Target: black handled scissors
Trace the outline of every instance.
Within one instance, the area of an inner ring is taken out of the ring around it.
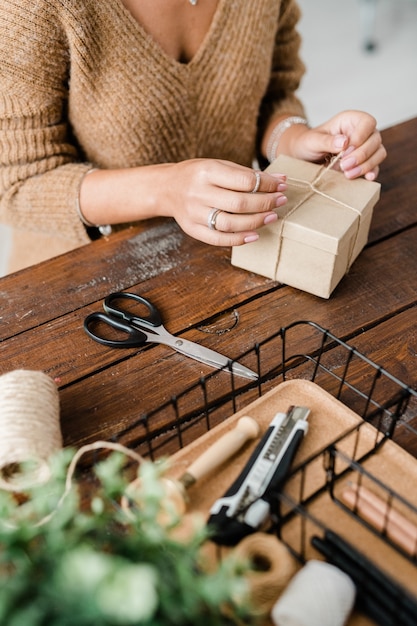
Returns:
[[[136,294],[125,292],[115,292],[106,297],[103,304],[104,312],[95,312],[86,317],[84,323],[84,329],[91,338],[100,343],[115,348],[129,348],[138,347],[147,343],[158,343],[167,345],[180,353],[197,360],[210,366],[231,371],[235,374],[255,381],[259,377],[255,372],[215,351],[188,340],[176,337],[168,332],[163,325],[160,313],[156,307],[148,300]],[[126,300],[146,306],[147,314],[138,316],[117,305],[117,303]],[[116,339],[106,338],[97,331],[102,323],[124,333],[126,338]]]

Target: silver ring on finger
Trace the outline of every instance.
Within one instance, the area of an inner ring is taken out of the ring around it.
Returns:
[[[261,181],[261,175],[260,171],[256,170],[254,170],[255,178],[255,183],[254,187],[251,191],[251,193],[257,193],[259,189]]]
[[[218,214],[222,212],[222,209],[212,208],[208,216],[207,224],[209,229],[213,230],[217,230],[216,225],[216,220],[218,216]]]

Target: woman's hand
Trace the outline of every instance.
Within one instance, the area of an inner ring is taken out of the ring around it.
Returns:
[[[194,159],[175,164],[167,164],[162,166],[165,170],[163,190],[160,202],[162,215],[174,217],[184,232],[199,240],[213,245],[226,246],[234,246],[258,240],[257,228],[277,220],[275,209],[284,205],[287,199],[283,193],[287,188],[285,175],[261,172],[226,161],[211,159]]]
[[[327,155],[335,155],[343,151],[343,155],[339,163],[341,169],[347,178],[352,179],[363,176],[369,180],[375,180],[379,172],[379,166],[386,156],[386,151],[382,143],[381,136],[376,127],[376,120],[370,115],[364,112],[351,110],[339,113],[328,121],[312,129],[298,125],[287,130],[285,140],[288,148],[287,153],[297,158],[320,163]]]
[[[134,222],[155,217],[173,217],[185,233],[203,242],[220,246],[235,246],[258,240],[257,228],[277,220],[276,209],[284,205],[287,199],[284,193],[287,187],[285,175],[261,172],[227,161],[211,159],[193,159],[177,163],[170,163],[115,170],[94,170],[82,180],[80,189],[79,208],[84,219],[93,224],[113,224]]]

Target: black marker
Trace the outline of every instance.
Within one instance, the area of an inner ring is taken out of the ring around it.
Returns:
[[[312,545],[325,556],[327,560],[350,576],[357,589],[357,608],[369,616],[380,626],[417,626],[417,598],[379,568],[370,560],[335,532],[327,530],[322,538],[314,535],[311,540]]]

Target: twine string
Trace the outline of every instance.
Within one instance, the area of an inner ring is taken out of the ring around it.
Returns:
[[[54,381],[42,371],[24,370],[15,370],[0,376],[0,489],[21,493],[30,488],[48,481],[51,476],[50,464],[52,456],[62,450],[63,443],[60,427],[60,410],[58,389]],[[62,505],[71,490],[74,473],[81,458],[87,453],[102,449],[120,452],[140,464],[144,461],[142,456],[119,443],[104,441],[97,441],[83,446],[73,455],[67,470],[64,490],[54,510],[34,525],[38,527],[48,522]]]
[[[23,370],[15,370],[0,376],[0,488],[9,491],[21,491],[32,485],[45,482],[50,478],[49,457],[62,448],[62,437],[59,420],[59,400],[57,387],[51,378],[39,371]]]
[[[143,457],[137,453],[121,444],[114,442],[102,441],[98,440],[90,444],[87,444],[80,448],[73,456],[67,470],[64,490],[54,510],[35,524],[35,527],[39,527],[49,522],[56,513],[59,510],[72,488],[72,482],[78,463],[83,456],[90,452],[100,450],[110,450],[120,452],[140,464],[144,461]]]

